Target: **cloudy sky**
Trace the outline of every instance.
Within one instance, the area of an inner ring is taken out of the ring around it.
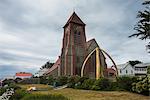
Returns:
[[[144,9],[141,5],[141,0],[0,0],[0,76],[14,75],[17,71],[25,71],[34,73],[39,69],[41,65],[48,61],[54,62],[58,57],[60,55],[62,38],[63,34],[63,26],[66,22],[74,10],[86,24],[86,35],[88,40],[93,38],[97,38],[96,39],[101,48],[105,50],[113,57],[117,64],[125,63],[130,60],[140,60],[144,62],[150,62],[150,55],[146,52],[145,47],[146,41],[142,41],[138,39],[134,38],[128,38],[128,36],[135,32],[133,29],[134,26],[137,21],[136,17],[138,10]]]

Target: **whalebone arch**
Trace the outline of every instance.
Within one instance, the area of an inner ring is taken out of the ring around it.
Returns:
[[[87,56],[86,56],[81,68],[81,76],[87,76],[88,74],[88,77],[99,79],[101,77],[106,77],[107,75],[106,71],[107,67],[105,54],[111,61],[112,61],[114,69],[116,70],[116,75],[118,74],[117,70],[118,71],[115,63],[109,54],[105,51],[100,48],[95,40],[96,39],[93,39],[87,42]],[[92,64],[88,62],[94,62]],[[91,61],[92,60],[95,59],[94,61],[95,62]]]

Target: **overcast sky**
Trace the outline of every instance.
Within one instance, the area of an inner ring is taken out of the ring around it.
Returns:
[[[142,41],[136,38],[128,38],[128,36],[135,32],[133,28],[137,21],[136,16],[139,10],[144,9],[140,2],[143,0],[0,0],[0,77],[10,75],[14,75],[17,71],[35,72],[39,69],[41,65],[48,61],[54,62],[57,59],[61,52],[63,31],[63,26],[66,22],[73,12],[75,10],[78,15],[83,21],[86,25],[86,32],[87,40],[94,38],[96,39],[100,47],[109,53],[113,58],[117,64],[121,64],[126,62],[130,60],[139,60],[145,62],[150,62],[150,55],[146,52],[145,47],[146,41]]]

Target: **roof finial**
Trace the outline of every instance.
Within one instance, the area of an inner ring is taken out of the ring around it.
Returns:
[[[73,12],[75,12],[75,7],[73,7]]]

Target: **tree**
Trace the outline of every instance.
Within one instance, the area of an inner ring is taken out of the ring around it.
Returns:
[[[129,61],[129,63],[133,66],[137,64],[142,63],[141,61],[136,60],[134,61]]]
[[[137,15],[137,17],[139,20],[136,25],[135,24],[134,30],[136,30],[136,33],[129,36],[130,37],[137,37],[142,40],[146,40],[150,39],[150,1],[148,0],[145,1],[141,4],[145,6],[145,10],[143,11],[139,11]],[[147,46],[145,47],[150,50],[150,41]],[[150,54],[150,51],[149,52]]]
[[[55,64],[53,63],[52,63],[49,61],[47,62],[42,66],[41,67],[40,69],[49,68],[50,68]]]

